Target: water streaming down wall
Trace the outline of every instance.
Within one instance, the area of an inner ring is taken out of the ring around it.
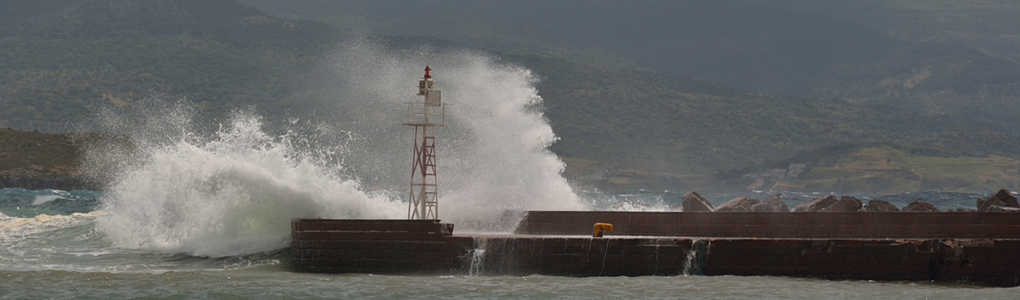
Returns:
[[[692,245],[690,250],[688,251],[683,264],[682,275],[686,276],[699,275],[703,275],[703,271],[705,267],[707,258],[707,250],[709,247],[709,241],[697,239],[692,239]]]
[[[474,241],[474,247],[470,254],[469,271],[469,275],[474,276],[482,275],[484,271],[485,255],[487,243],[487,240],[482,238],[483,239],[475,238]]]

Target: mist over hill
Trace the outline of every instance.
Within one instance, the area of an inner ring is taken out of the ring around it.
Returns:
[[[353,43],[373,43],[382,51],[440,53],[464,50],[486,52],[502,63],[532,69],[542,101],[540,108],[560,138],[551,149],[567,161],[569,175],[604,181],[613,176],[640,178],[659,187],[690,186],[718,179],[746,187],[742,175],[765,169],[807,163],[809,168],[840,159],[818,157],[854,153],[849,148],[889,146],[911,154],[951,158],[958,156],[1020,158],[1020,68],[1009,46],[952,38],[952,24],[943,24],[941,38],[918,38],[931,17],[911,8],[912,1],[846,3],[838,1],[547,1],[471,2],[444,0],[405,2],[298,0],[287,2],[260,0],[46,0],[12,2],[0,17],[0,127],[51,132],[82,130],[103,109],[131,110],[141,101],[181,101],[196,109],[212,127],[233,110],[252,108],[266,117],[268,123],[349,114],[353,111],[342,99],[334,60]],[[979,25],[968,29],[992,36],[1010,35],[1007,29],[981,31]],[[834,180],[802,183],[801,187],[832,188]],[[905,14],[914,17],[920,24],[888,21]],[[954,179],[953,189],[966,189],[965,179]],[[939,180],[929,180],[925,188],[937,187]],[[962,14],[967,6],[950,11]]]

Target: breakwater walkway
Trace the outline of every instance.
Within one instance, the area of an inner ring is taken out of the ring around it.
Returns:
[[[941,213],[784,213],[598,212],[525,211],[515,234],[453,234],[453,225],[433,220],[347,220],[295,219],[292,223],[292,265],[299,271],[339,273],[524,275],[532,274],[575,276],[714,275],[763,275],[841,279],[969,282],[999,286],[1020,286],[1020,214],[995,212]],[[615,230],[598,239],[591,236],[593,223],[612,223]]]

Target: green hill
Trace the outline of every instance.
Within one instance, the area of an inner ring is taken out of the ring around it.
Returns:
[[[542,56],[510,56],[503,58],[521,63],[542,76],[539,91],[546,101],[546,111],[554,130],[563,139],[552,146],[555,152],[564,157],[578,175],[600,173],[600,180],[609,178],[617,181],[604,188],[639,188],[651,185],[674,190],[679,186],[709,185],[714,177],[724,181],[753,171],[815,161],[829,152],[809,155],[812,151],[839,145],[854,148],[858,145],[889,145],[912,150],[920,155],[954,157],[1020,157],[1020,134],[999,133],[983,128],[959,123],[948,117],[934,117],[856,106],[846,102],[814,98],[782,96],[745,92],[714,84],[671,77],[647,71],[605,70],[571,64],[560,59]],[[728,188],[742,188],[745,184]]]
[[[1014,190],[1020,187],[1020,160],[1012,159],[999,156],[979,157],[943,157],[918,155],[886,146],[858,148],[851,152],[830,156],[818,162],[796,178],[787,178],[763,177],[755,189],[763,189],[836,192],[868,191],[877,193],[890,194],[933,190],[955,192],[985,192],[1003,188]],[[755,185],[756,180],[752,180],[751,185]],[[762,177],[760,172],[757,177]]]
[[[560,139],[551,149],[566,160],[570,176],[617,188],[638,188],[654,185],[673,190],[732,181],[731,187],[746,188],[739,180],[743,174],[812,161],[801,154],[838,145],[894,145],[900,149],[921,149],[949,157],[991,157],[1020,158],[1020,138],[1015,129],[1019,91],[1009,92],[1014,65],[959,45],[910,42],[887,37],[858,23],[770,7],[753,18],[747,8],[737,8],[729,23],[660,19],[679,9],[685,15],[727,11],[725,6],[681,1],[630,7],[609,3],[604,7],[582,7],[588,14],[557,19],[577,2],[536,3],[532,6],[504,3],[485,6],[461,5],[448,14],[467,18],[432,18],[424,28],[420,16],[436,14],[382,2],[329,2],[306,0],[286,3],[245,0],[280,9],[277,17],[230,0],[23,1],[13,1],[18,13],[0,12],[0,127],[59,133],[76,128],[102,107],[132,108],[132,104],[156,94],[182,99],[215,119],[232,110],[254,107],[272,122],[291,116],[310,116],[324,108],[317,93],[336,92],[331,81],[319,78],[335,48],[357,24],[398,33],[408,30],[449,30],[448,40],[422,35],[368,36],[391,49],[414,49],[427,42],[440,51],[462,47],[481,47],[499,55],[504,63],[521,65],[535,71],[544,111]],[[728,73],[761,78],[763,86],[784,80],[777,88],[807,89],[800,97],[746,91],[721,84],[712,75]],[[560,38],[612,11],[632,19],[607,18],[606,23],[588,29],[606,36],[589,33],[564,40]],[[777,38],[764,40],[741,32],[749,24],[760,24],[761,34]],[[662,70],[684,70],[706,76],[678,76]],[[436,0],[422,7],[444,8],[454,2]],[[298,17],[316,18],[344,28],[337,29]],[[605,40],[635,34],[611,44]],[[698,65],[669,66],[695,60]],[[831,189],[826,179],[814,183]],[[864,48],[842,48],[859,42]],[[835,36],[821,36],[827,27]],[[758,57],[746,51],[764,50]],[[816,51],[821,46],[839,49]]]
[[[181,96],[207,110],[221,112],[249,105],[279,107],[278,102],[295,91],[286,77],[302,72],[319,61],[333,39],[332,30],[322,24],[280,19],[230,0],[200,1],[196,0],[114,1],[81,0],[77,1],[15,1],[15,7],[24,7],[26,14],[0,14],[0,89],[0,126],[51,131],[65,131],[91,115],[85,112],[106,105],[126,106],[137,100],[156,94]]]
[[[749,91],[838,99],[884,110],[892,109],[930,116],[950,116],[963,123],[983,118],[1018,129],[1015,103],[1020,103],[1020,65],[1005,45],[999,52],[989,52],[964,38],[951,38],[957,33],[973,36],[985,34],[1006,45],[1017,44],[1016,11],[1020,10],[1020,2],[990,0],[961,3],[949,1],[751,1],[651,1],[605,2],[581,0],[553,1],[475,2],[432,0],[413,5],[374,1],[297,0],[293,1],[243,0],[251,5],[288,17],[319,20],[344,29],[403,35],[429,35],[501,53],[542,53],[572,62],[608,68],[642,68],[670,75],[718,83]],[[938,35],[946,38],[898,38],[915,36],[914,32]]]

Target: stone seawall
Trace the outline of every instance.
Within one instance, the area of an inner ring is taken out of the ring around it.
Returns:
[[[339,220],[317,219],[294,219],[292,223],[292,265],[299,270],[311,272],[342,273],[397,273],[404,274],[427,273],[453,273],[462,272],[464,267],[461,261],[473,247],[473,240],[469,238],[451,236],[453,228],[452,224],[443,224],[436,220]]]
[[[937,237],[909,237],[926,231],[901,230],[899,236],[882,238],[868,237],[849,238],[825,237],[761,237],[771,232],[759,233],[757,237],[734,237],[735,228],[722,226],[724,222],[733,221],[735,214],[710,213],[697,215],[670,213],[528,212],[522,221],[519,234],[454,235],[452,225],[436,221],[295,219],[292,223],[292,264],[298,271],[340,273],[482,275],[523,275],[536,274],[569,276],[722,275],[761,275],[873,280],[933,280],[947,282],[963,281],[1000,286],[1020,286],[1020,242],[1015,231],[988,234],[965,232]],[[971,229],[988,229],[980,226],[1011,226],[1009,219],[996,217],[971,219]],[[701,232],[705,237],[686,236],[674,226],[696,221],[708,224]],[[602,238],[591,238],[591,225],[596,222],[612,222],[616,229]],[[822,226],[852,221],[818,217],[817,224],[801,226]],[[527,228],[558,228],[555,234],[529,233]],[[561,227],[528,227],[537,224],[575,224],[567,231]],[[837,226],[821,232],[806,230],[800,232],[820,235],[842,230]],[[860,227],[858,234],[883,228]],[[711,228],[718,228],[717,236],[708,236]],[[924,222],[933,216],[912,216]],[[885,222],[903,222],[909,218],[903,217]],[[802,213],[806,215],[839,215],[828,213]],[[759,217],[757,221],[774,221],[767,217]],[[785,213],[787,217],[800,214]]]
[[[555,211],[527,211],[516,231],[521,234],[559,234],[582,235],[590,234],[594,223],[599,222],[614,224],[614,235],[676,236],[701,237],[817,238],[1020,238],[1020,214],[989,212],[830,212],[826,213],[714,212],[579,212]]]

